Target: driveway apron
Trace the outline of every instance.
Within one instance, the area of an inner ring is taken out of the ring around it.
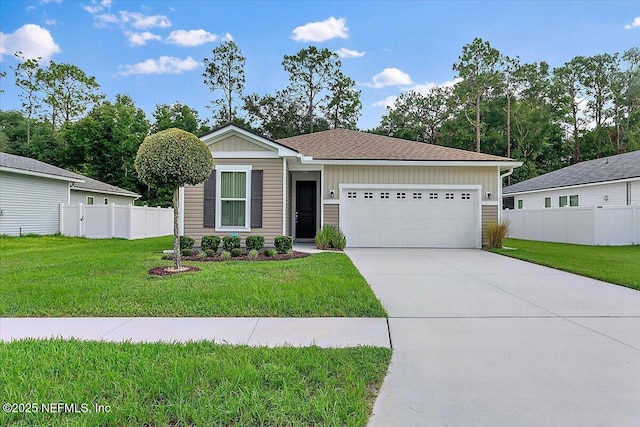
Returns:
[[[479,250],[401,249],[352,249],[346,250],[348,255],[369,283],[388,311],[391,340],[394,352],[390,369],[374,406],[370,426],[640,426],[640,292]]]

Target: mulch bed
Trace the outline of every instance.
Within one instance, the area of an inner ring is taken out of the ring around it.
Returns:
[[[147,274],[161,276],[166,276],[194,271],[200,271],[200,268],[192,266],[182,266],[180,271],[173,271],[173,266],[161,266],[150,269]]]
[[[257,258],[250,258],[245,254],[239,257],[224,259],[219,253],[213,257],[205,257],[203,258],[196,255],[186,256],[182,256],[181,260],[185,261],[206,262],[216,262],[239,261],[278,261],[302,258],[309,256],[309,253],[294,251],[291,255],[287,254],[276,254],[272,257],[265,256],[264,253],[259,253]],[[173,255],[169,255],[161,258],[164,260],[173,260]]]

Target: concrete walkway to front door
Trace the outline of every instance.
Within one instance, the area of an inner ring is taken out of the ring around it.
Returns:
[[[387,309],[394,352],[390,369],[376,402],[370,426],[640,426],[640,292],[478,250],[380,249],[353,249],[346,251]]]

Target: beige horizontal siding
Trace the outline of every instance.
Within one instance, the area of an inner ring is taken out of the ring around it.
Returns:
[[[336,198],[339,198],[339,184],[350,183],[393,184],[429,184],[444,185],[448,184],[471,185],[482,185],[481,193],[484,200],[488,191],[497,196],[498,167],[433,167],[411,166],[353,166],[327,165],[324,169],[325,184],[323,197],[328,199],[330,190],[336,190]]]
[[[324,225],[333,225],[337,227],[339,226],[339,204],[324,204]]]
[[[254,228],[248,233],[236,233],[243,239],[250,235],[263,235],[266,239],[266,245],[272,246],[274,237],[282,235],[282,205],[283,201],[282,186],[282,159],[214,159],[215,165],[252,165],[254,170],[263,170],[263,209],[262,228]],[[196,239],[196,245],[200,245],[200,239],[205,235],[217,235],[221,237],[230,234],[227,232],[217,231],[213,228],[204,228],[204,185],[200,184],[196,186],[186,186],[184,193],[184,234]]]
[[[482,205],[482,246],[485,247],[487,246],[487,240],[485,234],[486,227],[489,223],[498,221],[498,205]]]
[[[232,135],[217,142],[209,146],[211,151],[264,151],[270,151],[269,149],[248,141],[236,135]]]

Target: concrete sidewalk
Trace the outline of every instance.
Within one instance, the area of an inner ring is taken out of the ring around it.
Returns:
[[[179,342],[205,340],[228,344],[272,347],[285,346],[355,347],[360,345],[385,347],[390,348],[387,320],[383,318],[129,318],[113,317],[111,318],[0,318],[0,341],[9,341],[30,338],[71,338],[115,342],[129,341],[134,342]]]

